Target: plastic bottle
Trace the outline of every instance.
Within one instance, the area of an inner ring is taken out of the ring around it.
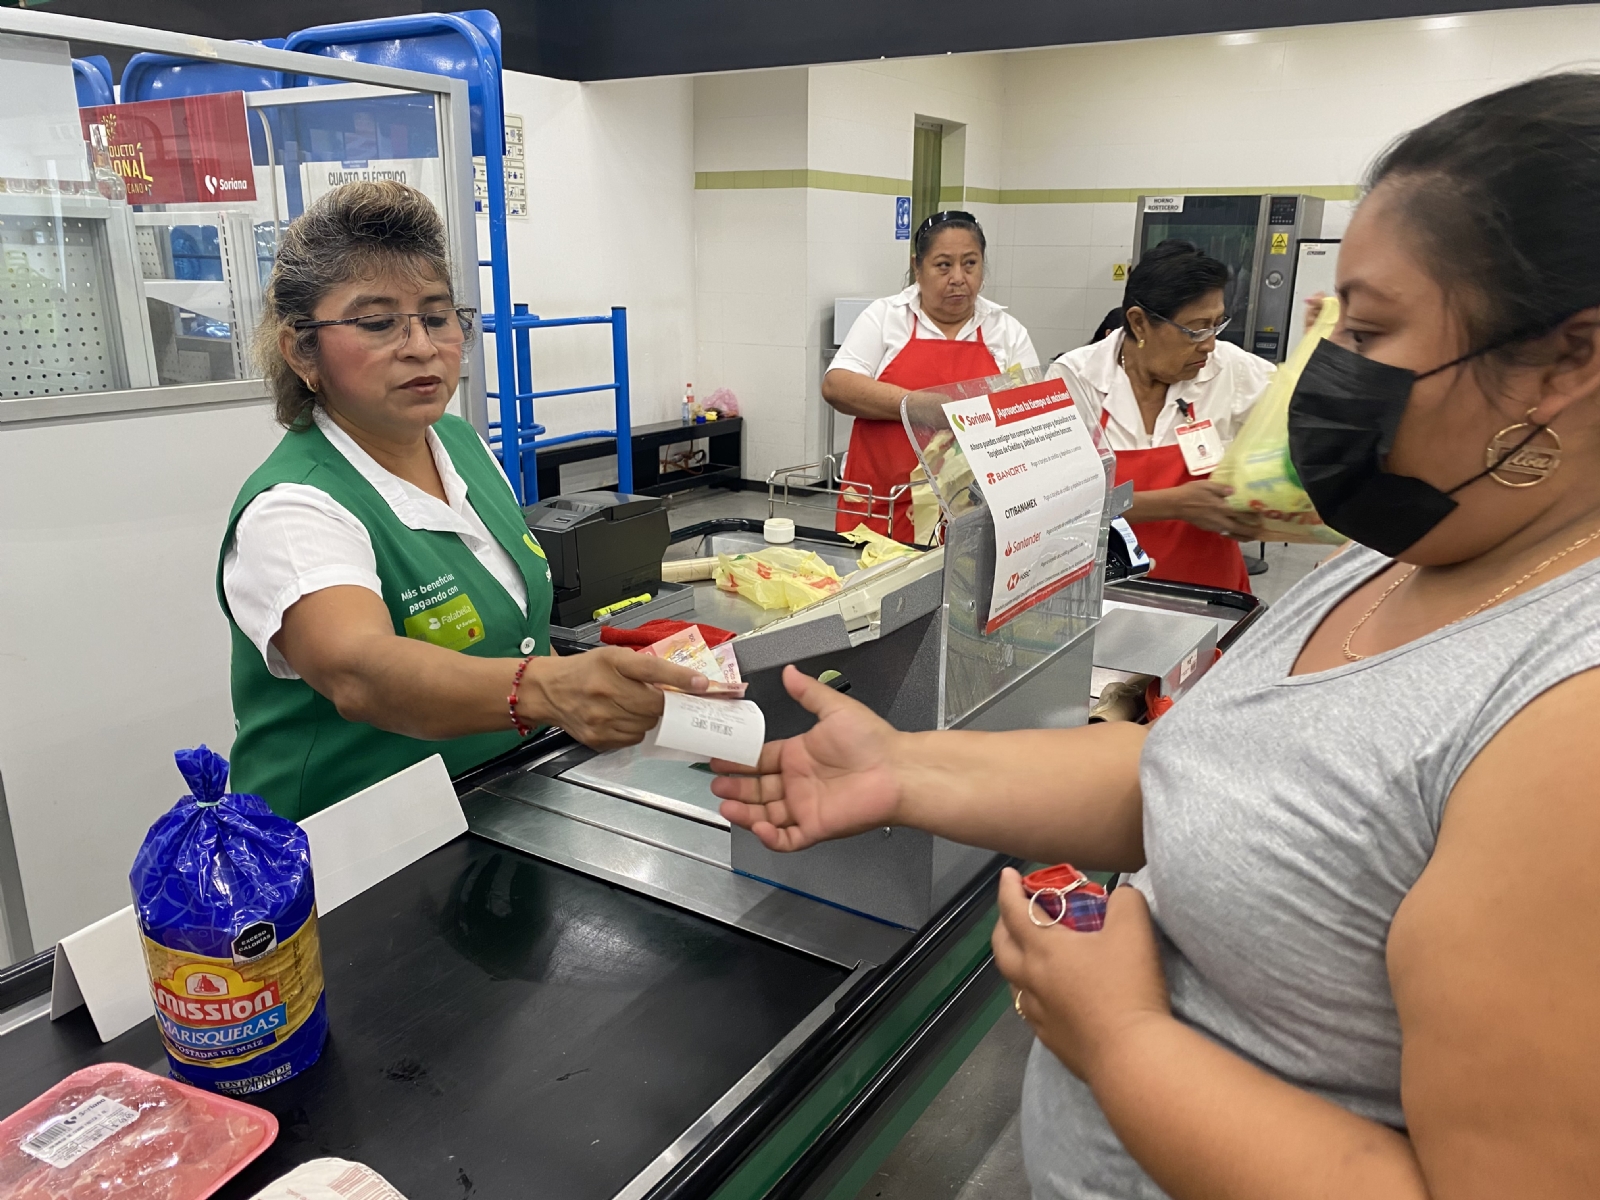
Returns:
[[[696,408],[692,382],[685,384],[686,390],[682,405],[682,422],[688,424],[693,422]]]

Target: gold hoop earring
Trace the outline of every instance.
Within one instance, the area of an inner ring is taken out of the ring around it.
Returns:
[[[1523,421],[1500,430],[1485,449],[1485,461],[1489,477],[1503,486],[1517,488],[1537,486],[1553,475],[1560,465],[1562,445],[1560,437],[1552,429],[1533,420],[1534,409],[1530,407]],[[1536,446],[1529,443],[1541,434],[1546,435],[1555,442],[1554,447]],[[1520,481],[1504,478],[1499,473],[1504,470],[1531,477]]]
[[[1136,343],[1139,348],[1143,348],[1147,344],[1143,338],[1137,338]]]
[[[313,395],[319,394],[319,388],[308,379],[301,380],[309,392]]]

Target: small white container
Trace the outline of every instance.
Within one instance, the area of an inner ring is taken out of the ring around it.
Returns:
[[[776,544],[792,543],[795,538],[795,524],[791,518],[773,517],[765,520],[763,527],[763,537],[766,542]]]

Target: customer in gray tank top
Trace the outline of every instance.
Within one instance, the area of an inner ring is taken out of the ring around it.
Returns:
[[[808,733],[767,747],[755,772],[717,763],[724,815],[782,851],[899,822],[1029,859],[1137,873],[1113,895],[1099,933],[1034,925],[1016,872],[1003,873],[994,954],[1037,1038],[1024,1088],[1024,1151],[1036,1200],[1307,1200],[1331,1197],[1438,1200],[1512,1196],[1564,1200],[1600,1195],[1600,677],[1600,245],[1600,76],[1552,75],[1472,102],[1407,135],[1381,158],[1340,251],[1340,325],[1306,362],[1289,407],[1289,452],[1321,517],[1358,543],[1305,578],[1157,725],[1004,733],[900,734],[855,702],[789,668],[788,690],[820,719]]]

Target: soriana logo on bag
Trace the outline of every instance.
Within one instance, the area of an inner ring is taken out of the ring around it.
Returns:
[[[125,183],[128,202],[138,204],[254,202],[256,193],[246,110],[242,91],[83,108],[79,111],[85,139],[105,146],[113,168]]]

